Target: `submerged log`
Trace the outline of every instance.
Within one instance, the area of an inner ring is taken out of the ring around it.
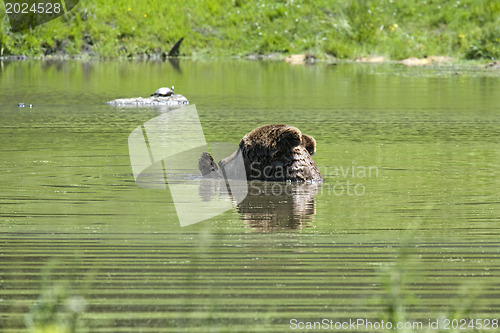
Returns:
[[[168,53],[168,57],[178,57],[180,52],[180,47],[183,40],[185,38],[183,37],[178,40]]]

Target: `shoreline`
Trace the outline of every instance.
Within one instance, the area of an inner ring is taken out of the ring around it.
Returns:
[[[421,67],[426,68],[449,67],[463,67],[492,70],[500,70],[500,62],[493,59],[459,59],[447,56],[431,56],[422,58],[412,57],[401,60],[393,60],[385,56],[376,55],[351,59],[339,59],[325,54],[317,57],[309,53],[286,55],[274,53],[268,54],[251,54],[243,56],[239,55],[227,56],[192,56],[166,57],[159,54],[155,54],[146,56],[126,57],[103,57],[85,54],[73,55],[59,55],[37,56],[14,55],[0,56],[0,62],[33,61],[57,61],[80,61],[99,62],[114,61],[121,62],[125,61],[130,62],[178,62],[183,60],[198,61],[215,61],[224,59],[248,61],[277,62],[283,62],[288,63],[292,66],[335,65],[351,64],[370,65],[402,65],[406,67]]]

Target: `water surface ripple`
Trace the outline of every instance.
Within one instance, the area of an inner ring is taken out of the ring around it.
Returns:
[[[500,75],[473,69],[343,65],[290,66],[286,64],[237,61],[180,62],[180,72],[168,63],[86,63],[70,61],[58,64],[31,62],[4,62],[0,74],[0,331],[17,333],[33,323],[30,318],[45,318],[49,324],[62,325],[56,314],[68,312],[71,299],[86,303],[77,323],[80,332],[289,332],[291,318],[301,321],[366,319],[391,321],[400,318],[427,323],[429,319],[457,316],[496,319],[500,311],[500,199],[498,195],[500,158]],[[237,207],[209,220],[181,229],[169,190],[144,189],[135,184],[128,155],[128,136],[134,128],[164,112],[153,108],[123,109],[103,104],[108,100],[123,97],[146,96],[161,86],[173,85],[197,106],[207,142],[238,143],[242,136],[257,126],[270,123],[292,124],[318,140],[315,160],[325,179],[322,185],[256,183],[250,196]],[[19,102],[35,104],[33,109],[17,108]],[[55,304],[53,316],[42,304]]]

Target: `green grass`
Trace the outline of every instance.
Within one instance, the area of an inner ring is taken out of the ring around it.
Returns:
[[[71,268],[64,272],[64,279],[60,279],[55,277],[52,270],[59,264],[56,262],[49,262],[44,268],[41,274],[42,280],[39,297],[31,306],[29,312],[25,314],[24,321],[27,329],[26,332],[41,333],[73,333],[87,331],[86,327],[80,318],[85,311],[87,303],[84,297],[78,295],[78,293],[88,289],[88,286],[79,286],[79,289],[74,287],[77,283],[72,275],[74,272]]]
[[[69,14],[27,31],[12,34],[3,6],[0,15],[0,50],[3,55],[17,55],[36,56],[57,54],[75,56],[83,53],[101,57],[145,57],[167,52],[179,38],[186,37],[181,49],[181,56],[227,56],[278,53],[283,55],[308,52],[320,57],[328,55],[343,59],[350,59],[371,55],[383,55],[396,61],[410,56],[421,57],[433,55],[446,55],[462,59],[490,59],[500,57],[500,0],[462,0],[458,1],[438,0],[414,1],[395,0],[373,1],[321,0],[317,1],[291,0],[264,0],[260,1],[238,0],[227,1],[215,0],[184,1],[178,0],[124,1],[82,0]]]

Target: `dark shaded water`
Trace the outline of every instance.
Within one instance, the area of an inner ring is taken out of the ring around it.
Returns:
[[[198,62],[182,61],[178,69],[167,63],[48,63],[30,62],[2,63],[0,77],[0,329],[7,333],[30,327],[66,330],[74,312],[81,315],[76,323],[81,331],[100,332],[288,332],[292,317],[300,321],[372,319],[422,321],[444,317],[495,319],[500,312],[500,201],[498,189],[500,185],[500,76],[467,68],[406,68],[398,66],[290,66],[284,63],[224,61]],[[163,112],[152,108],[122,109],[102,104],[117,97],[146,96],[161,86],[173,85],[197,107],[207,142],[239,142],[242,136],[257,126],[269,123],[287,123],[317,138],[317,152],[314,158],[325,178],[323,185],[254,184],[253,194],[243,204],[209,220],[180,228],[169,190],[144,189],[135,184],[129,160],[128,137],[133,129]],[[33,109],[17,108],[18,102],[35,104]]]

